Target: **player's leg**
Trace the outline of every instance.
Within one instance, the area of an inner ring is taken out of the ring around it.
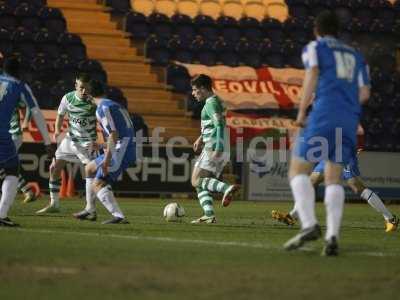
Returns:
[[[332,256],[338,254],[338,247],[337,242],[339,235],[345,197],[344,188],[340,183],[343,168],[341,164],[328,161],[327,160],[324,173],[325,179],[325,192],[324,201],[326,208],[326,223],[327,229],[325,237],[326,244],[323,250],[323,255]]]
[[[191,181],[193,186],[196,190],[200,206],[203,210],[204,214],[203,216],[197,219],[192,221],[193,224],[202,223],[215,223],[216,221],[213,205],[213,199],[211,193],[207,190],[202,188],[199,184],[201,177],[210,177],[214,176],[212,172],[199,168],[201,156],[193,169]]]
[[[313,164],[298,157],[294,156],[291,160],[289,171],[289,178],[290,184],[294,198],[297,213],[301,222],[301,231],[295,236],[287,242],[285,243],[284,248],[287,250],[293,250],[302,246],[305,242],[317,239],[320,237],[321,233],[315,214],[315,191],[309,176],[313,168]]]
[[[358,176],[354,176],[346,180],[347,185],[351,188],[353,192],[360,196],[363,200],[367,201],[369,205],[377,211],[377,212],[382,214],[385,220],[385,231],[388,232],[395,231],[397,228],[399,222],[399,218],[391,213],[384,204],[378,195],[364,185],[360,177]]]
[[[195,182],[196,186],[208,191],[213,192],[223,193],[222,204],[225,207],[229,205],[233,198],[234,193],[240,188],[236,185],[231,185],[217,179],[222,172],[224,167],[227,162],[227,158],[225,154],[216,159],[211,159],[211,151],[203,150],[201,155],[200,168],[207,170],[213,173],[215,175],[212,177],[200,177],[197,182]]]
[[[4,179],[3,179],[1,191],[2,191],[0,203],[0,226],[5,226],[14,227],[19,225],[15,223],[8,218],[8,212],[16,196],[17,190],[19,170],[19,161],[17,155],[15,157],[11,159],[0,165],[0,169],[3,169]]]

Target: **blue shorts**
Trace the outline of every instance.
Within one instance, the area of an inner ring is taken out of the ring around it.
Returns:
[[[355,157],[351,158],[349,164],[346,165],[343,170],[342,175],[342,179],[346,181],[352,178],[357,177],[361,175],[359,169],[357,156],[353,156]],[[314,167],[313,172],[320,173],[324,173],[325,161],[321,161]]]
[[[135,147],[127,147],[126,151],[116,150],[112,157],[110,164],[108,168],[108,174],[104,175],[102,167],[105,155],[103,153],[95,159],[97,170],[95,178],[103,180],[108,183],[115,182],[124,170],[128,168],[131,164],[135,162],[136,156]]]
[[[358,121],[346,122],[342,123],[341,121],[324,122],[317,118],[313,118],[310,115],[307,126],[301,130],[296,140],[293,155],[306,161],[313,163],[317,163],[328,160],[345,165],[349,164],[351,159],[356,153],[356,132]],[[341,133],[338,140],[336,129],[340,129]]]
[[[0,162],[0,170],[3,170],[2,174],[3,176],[12,175],[18,176],[19,174],[19,160],[18,155],[15,155],[7,160]]]

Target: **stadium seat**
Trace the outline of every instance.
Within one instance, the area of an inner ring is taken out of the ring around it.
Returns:
[[[246,17],[253,18],[259,21],[260,22],[265,18],[266,12],[266,8],[261,0],[250,0],[252,1],[247,1],[244,5],[244,14]]]
[[[229,66],[234,67],[238,66],[240,62],[240,58],[235,49],[236,45],[233,43],[225,41],[223,38],[220,38],[215,42],[213,47],[217,55],[217,60],[223,64]]]
[[[267,37],[272,41],[279,41],[283,39],[284,35],[283,27],[281,23],[277,20],[272,18],[267,18],[262,21],[261,26]]]
[[[353,15],[351,2],[347,1],[344,1],[340,0],[342,1],[337,1],[337,2],[334,6],[334,10],[337,17],[338,17],[339,23],[341,27],[342,28],[346,27],[349,23],[351,23]]]
[[[219,35],[219,31],[216,23],[214,19],[213,20],[210,16],[202,15],[197,15],[194,20],[194,24],[198,34],[202,36],[207,39],[215,41],[217,39]]]
[[[229,43],[235,43],[239,41],[241,37],[241,33],[238,22],[235,18],[227,16],[220,16],[217,20],[217,26],[219,27],[220,31],[221,34],[225,41]]]
[[[248,41],[244,39],[242,39],[236,46],[236,52],[239,54],[241,63],[248,66],[255,68],[259,68],[260,67],[262,62],[260,53],[259,52],[259,43],[255,41]]]
[[[215,65],[217,61],[217,57],[215,52],[213,48],[213,43],[209,40],[205,39],[201,36],[197,36],[192,42],[191,47],[191,49],[194,55],[194,60],[203,65],[211,66]]]
[[[222,14],[222,9],[220,3],[216,0],[204,0],[200,2],[199,7],[200,14],[211,17],[212,18],[215,20]]]
[[[354,14],[353,15],[354,17],[360,21],[363,25],[368,26],[369,26],[374,17],[374,12],[368,5],[364,3],[361,3],[353,9]]]
[[[272,2],[267,5],[267,15],[272,18],[274,18],[280,21],[280,22],[284,22],[287,18],[289,14],[288,11],[286,4],[279,2]]]
[[[59,36],[58,41],[62,48],[64,53],[66,53],[70,58],[75,60],[78,61],[82,60],[86,58],[86,48],[81,39],[79,35],[71,33],[64,33]]]
[[[31,63],[32,69],[34,73],[34,79],[37,80],[45,82],[52,82],[54,79],[55,74],[54,76],[53,62],[48,57],[42,55],[38,56],[37,56],[33,59]],[[28,80],[26,81],[30,81],[32,80]]]
[[[277,42],[272,42],[268,39],[265,39],[260,43],[259,50],[262,60],[262,64],[268,66],[278,68],[283,68],[285,64],[284,61],[284,57],[282,53],[283,51],[283,47]]]
[[[170,64],[166,69],[166,83],[171,86],[172,86],[174,91],[182,93],[185,93],[191,90],[190,81],[190,75],[189,75],[187,70],[185,67],[174,64]]]
[[[0,28],[3,28],[9,30],[14,30],[18,25],[18,20],[14,15],[14,8],[11,6],[4,3],[0,3]]]
[[[61,79],[67,81],[74,81],[76,77],[77,74],[79,73],[78,68],[78,62],[68,57],[68,56],[64,54],[59,56],[53,63],[53,68],[55,72],[58,76],[57,75],[57,79]]]
[[[106,89],[106,97],[118,103],[124,107],[125,108],[127,108],[127,100],[124,96],[123,92],[117,87],[111,86],[107,86]],[[137,129],[135,126],[135,131],[137,131]]]
[[[50,96],[49,86],[48,86],[44,83],[40,81],[36,80],[30,84],[30,88],[32,89],[33,94],[37,100],[38,104],[41,109],[52,109],[53,107],[51,100],[51,94]]]
[[[12,40],[12,36],[11,32],[4,28],[0,28],[0,54],[1,52],[3,56],[7,56],[11,54],[13,51],[13,45],[11,41]]]
[[[42,25],[41,26],[41,21],[38,15],[39,9],[38,7],[30,5],[31,4],[26,3],[22,3],[15,9],[14,14],[19,20],[20,26],[27,28],[32,31],[35,31],[39,29]]]
[[[172,25],[173,23],[175,27],[174,33],[182,38],[190,39],[191,40],[195,37],[196,33],[196,30],[192,20],[189,16],[181,14],[174,14],[171,18]]]
[[[143,15],[148,16],[153,13],[155,8],[154,3],[152,0],[131,0],[131,3],[132,11],[143,14]]]
[[[243,16],[244,9],[242,3],[238,0],[225,0],[222,7],[222,14],[227,17],[231,17],[239,21]]]
[[[73,81],[59,80],[50,90],[51,98],[52,96],[52,101],[53,109],[57,108],[62,98],[65,94],[70,92],[74,90],[74,83]]]
[[[179,0],[177,3],[177,11],[179,14],[186,15],[192,18],[192,19],[196,17],[199,13],[199,5],[197,1],[195,0]]]
[[[130,11],[131,8],[130,3],[129,1],[125,0],[105,0],[104,4],[110,7],[111,7],[113,13],[122,14],[124,14]]]
[[[288,7],[290,16],[296,18],[305,18],[309,16],[311,12],[310,11],[310,1],[298,0],[287,0],[286,3]]]
[[[155,11],[158,13],[163,14],[169,17],[172,17],[176,12],[176,2],[173,0],[155,0]]]
[[[14,45],[14,47],[13,51],[18,53],[24,57],[31,59],[36,56],[36,47],[34,41],[32,32],[27,30],[23,28],[18,28],[12,35],[12,41]]]
[[[150,26],[147,21],[146,17],[142,13],[136,12],[129,12],[125,15],[124,22],[124,30],[130,33],[131,34],[133,39],[141,39],[143,40],[147,38],[150,34]]]
[[[46,6],[47,2],[46,0],[6,0],[5,2],[10,5],[14,7],[17,7],[22,4],[27,4],[38,7],[39,8]]]
[[[261,41],[264,36],[264,34],[261,28],[261,26],[258,20],[254,18],[249,17],[245,17],[240,20],[240,28],[242,32],[242,36],[248,40],[251,41]]]
[[[165,15],[158,13],[153,13],[149,15],[147,19],[150,25],[152,33],[161,38],[165,39],[169,39],[172,35],[173,29],[172,30],[172,25],[169,18]]]
[[[43,7],[39,12],[39,16],[42,21],[42,23],[47,30],[59,33],[62,33],[66,31],[66,22],[62,14],[61,10],[57,9],[58,8]]]
[[[191,50],[191,45],[192,41],[178,36],[175,36],[168,41],[168,47],[170,54],[171,52],[171,57],[170,59],[178,61],[184,63],[192,63],[192,62],[194,58],[193,52]]]
[[[145,45],[145,54],[146,58],[150,59],[150,61],[152,64],[164,66],[167,65],[170,59],[170,54],[167,45],[167,40],[158,37],[154,35],[152,35],[146,40]]]

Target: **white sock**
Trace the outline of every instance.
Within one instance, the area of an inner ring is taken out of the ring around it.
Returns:
[[[93,192],[92,187],[92,183],[94,180],[94,178],[86,178],[86,205],[85,210],[88,212],[92,213],[96,211],[95,201],[96,199],[96,194]]]
[[[293,218],[297,219],[299,218],[298,215],[296,203],[295,203],[293,208],[289,213],[289,215]]]
[[[53,206],[58,207],[60,206],[59,199],[59,192],[50,192],[50,205]]]
[[[0,218],[6,218],[8,214],[9,209],[14,201],[15,198],[17,193],[18,179],[18,177],[9,175],[4,178],[2,185],[2,192],[0,204]]]
[[[115,217],[125,218],[117,203],[113,194],[112,190],[108,187],[106,186],[101,189],[97,192],[97,196],[102,203],[109,212]]]
[[[371,190],[367,188],[366,188],[362,191],[361,195],[361,198],[367,201],[370,205],[372,207],[378,212],[379,212],[384,216],[385,220],[389,220],[389,219],[393,218],[393,216],[381,200],[378,195]]]
[[[303,228],[308,228],[314,226],[317,222],[315,215],[315,191],[313,187],[310,179],[308,175],[303,174],[299,174],[291,179],[290,184],[295,201],[295,206],[300,220]]]
[[[325,187],[325,195],[324,200],[326,208],[327,222],[327,229],[325,238],[328,240],[334,236],[338,238],[342,218],[345,195],[343,186],[336,184],[332,184]]]

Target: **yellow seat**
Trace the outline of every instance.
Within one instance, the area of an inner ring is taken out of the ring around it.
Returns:
[[[131,0],[131,6],[133,11],[141,13],[147,16],[154,12],[154,10],[155,6],[153,1],[151,0]]]
[[[272,18],[274,18],[280,21],[280,22],[284,22],[288,17],[288,9],[286,5],[286,4],[278,2],[272,2],[268,4],[267,9],[267,15]]]
[[[247,1],[244,6],[244,13],[247,17],[251,17],[257,19],[258,21],[262,21],[265,18],[266,14],[266,8],[261,0],[249,0],[251,1]]]
[[[200,12],[201,14],[209,16],[216,20],[221,14],[222,10],[220,3],[216,0],[204,0],[200,2]]]
[[[176,2],[173,0],[156,0],[155,3],[155,10],[159,13],[161,13],[166,15],[169,17],[170,17],[175,14],[176,10]]]
[[[237,20],[241,20],[239,19],[243,17],[243,6],[240,0],[228,0],[224,2],[222,10],[223,14],[223,15],[235,18]]]
[[[199,5],[197,1],[195,0],[178,0],[177,5],[177,11],[181,14],[183,14],[191,17],[192,18],[196,17],[199,13]]]

